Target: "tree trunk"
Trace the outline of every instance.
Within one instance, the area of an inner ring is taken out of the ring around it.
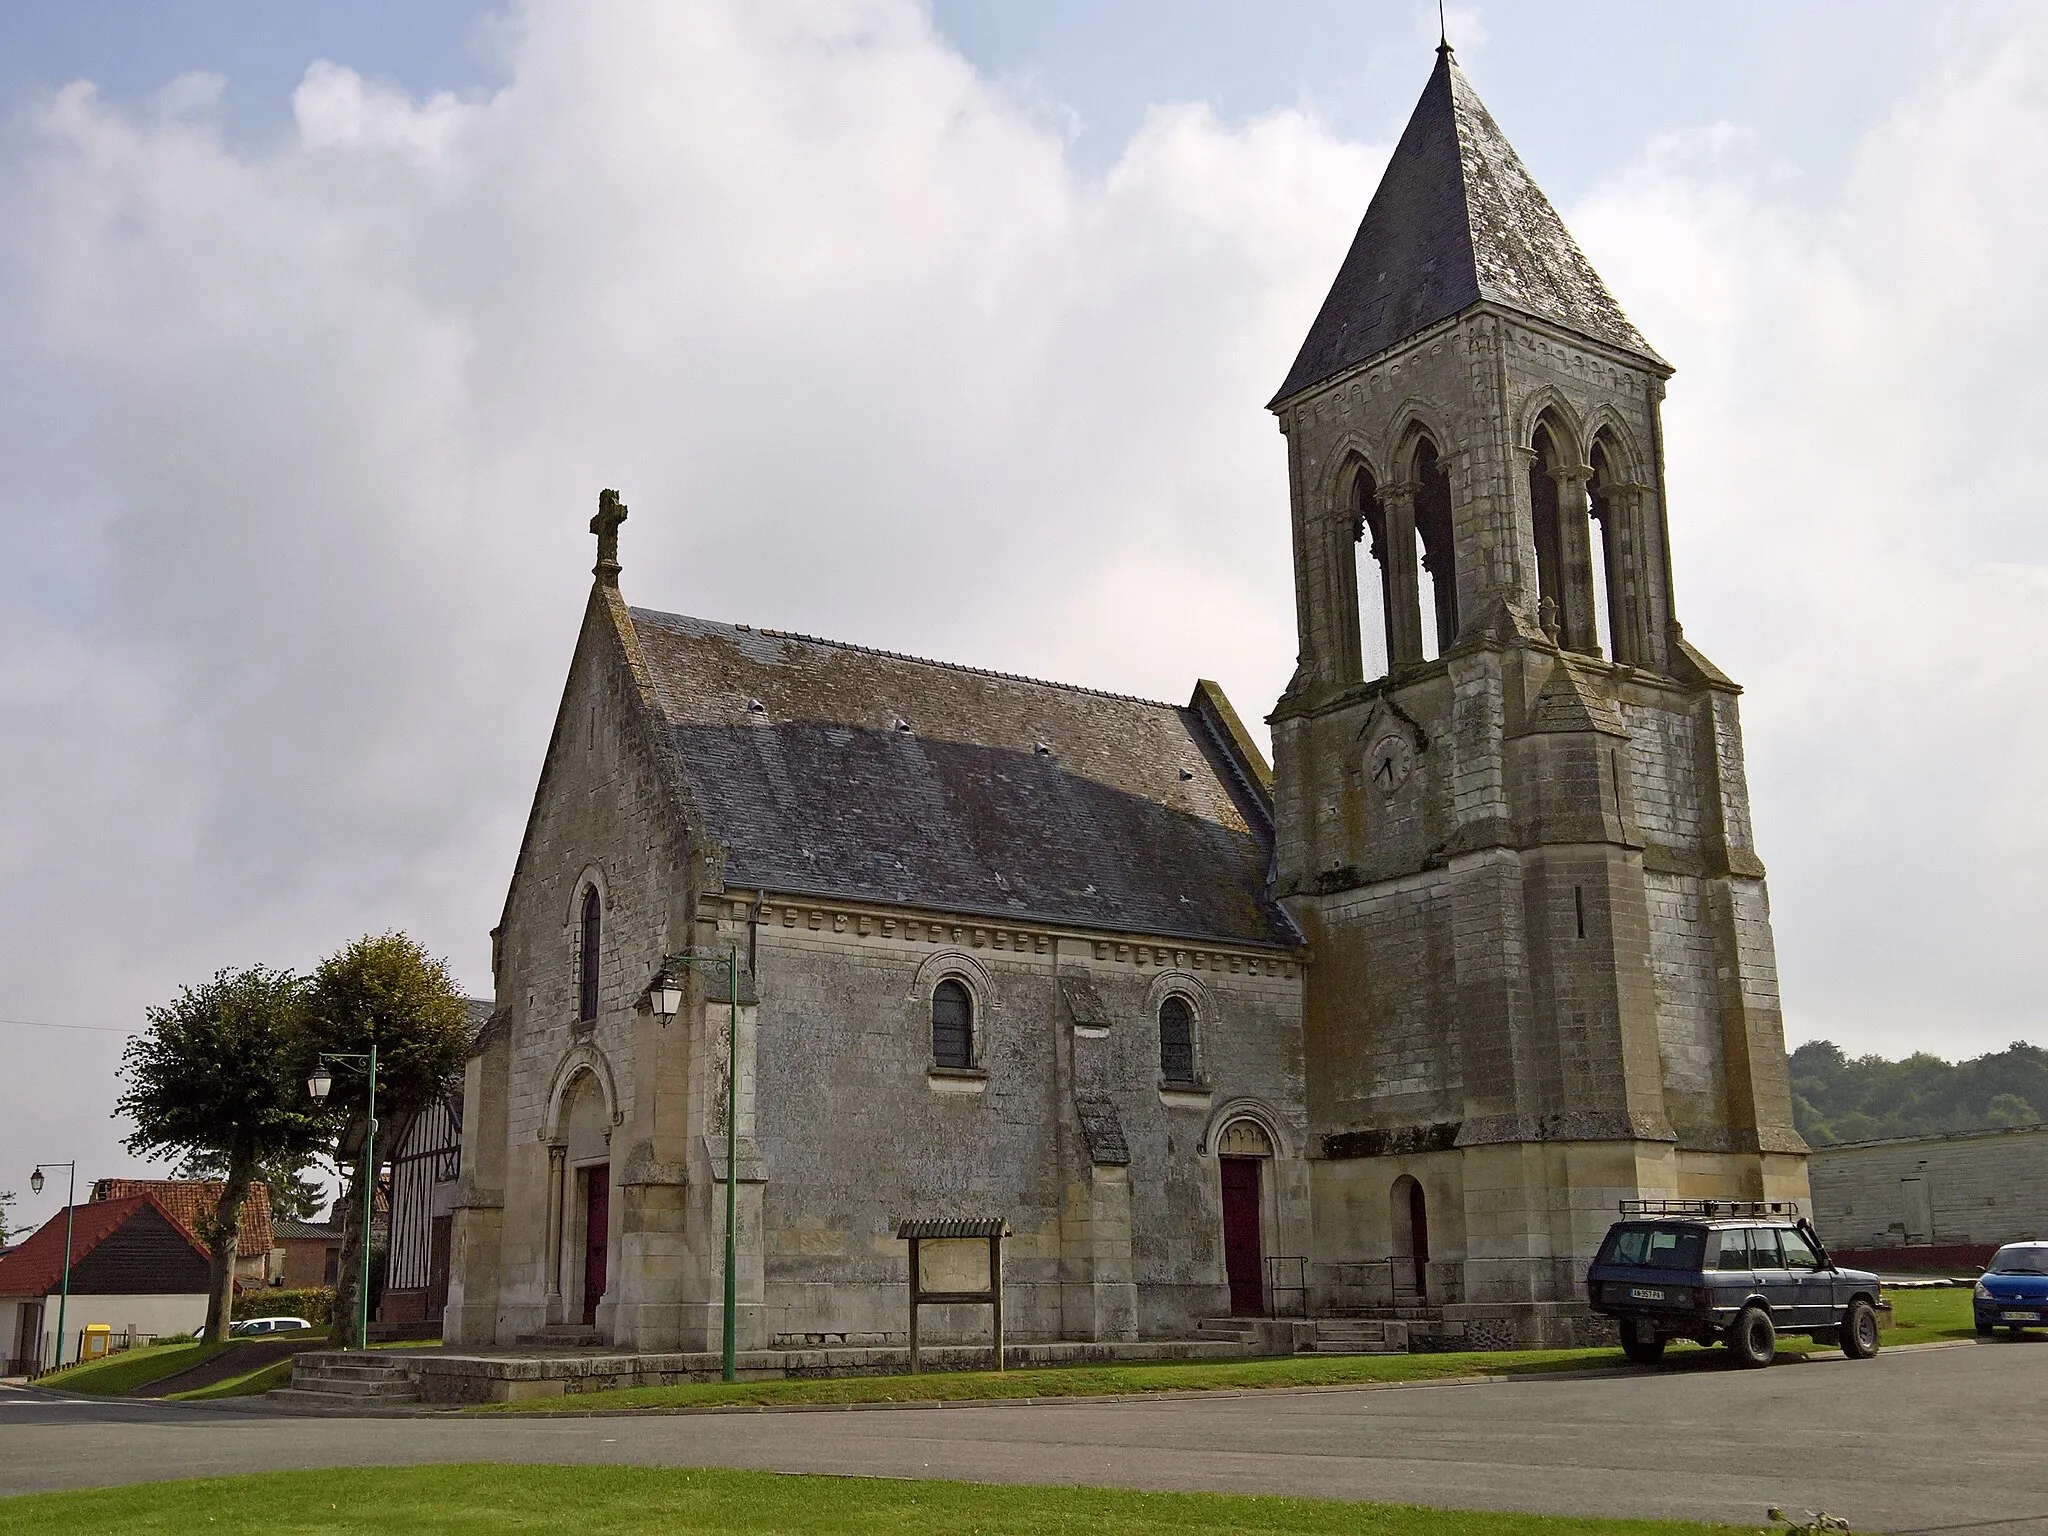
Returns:
[[[234,1274],[244,1207],[254,1171],[242,1165],[230,1165],[220,1198],[211,1219],[209,1241],[211,1255],[208,1309],[203,1337],[207,1343],[225,1343],[232,1318]]]
[[[338,1255],[334,1299],[330,1319],[330,1339],[340,1344],[353,1345],[361,1267],[361,1245],[369,1236],[363,1229],[362,1197],[364,1170],[359,1158],[340,1196],[341,1222],[341,1241]]]

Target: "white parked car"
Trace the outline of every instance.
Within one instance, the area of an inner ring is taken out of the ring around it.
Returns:
[[[277,1316],[248,1319],[232,1324],[229,1331],[230,1338],[263,1337],[278,1334],[310,1331],[314,1326],[305,1319],[286,1316]]]

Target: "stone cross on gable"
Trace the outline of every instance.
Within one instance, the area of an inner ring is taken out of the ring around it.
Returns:
[[[597,513],[590,523],[590,530],[598,538],[598,557],[592,573],[602,585],[616,587],[621,568],[618,558],[618,527],[628,516],[628,509],[615,490],[605,489],[600,494]]]

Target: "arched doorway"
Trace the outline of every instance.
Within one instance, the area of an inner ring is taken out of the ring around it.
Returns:
[[[565,1097],[562,1118],[567,1144],[567,1161],[573,1180],[574,1213],[564,1232],[565,1259],[575,1287],[576,1315],[584,1326],[595,1325],[597,1308],[608,1286],[609,1208],[609,1125],[605,1096],[594,1072],[580,1072]]]
[[[1427,1272],[1429,1249],[1426,1198],[1421,1183],[1411,1176],[1403,1175],[1395,1180],[1390,1193],[1391,1269],[1396,1297],[1406,1293],[1423,1300],[1427,1299]]]
[[[1232,1316],[1260,1316],[1265,1313],[1263,1220],[1264,1170],[1274,1151],[1267,1132],[1256,1121],[1243,1117],[1228,1124],[1218,1138],[1222,1203],[1224,1256]]]

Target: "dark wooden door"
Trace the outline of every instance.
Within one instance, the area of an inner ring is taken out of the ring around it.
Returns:
[[[41,1302],[23,1301],[17,1309],[18,1324],[13,1363],[14,1371],[28,1375],[40,1368],[43,1308]]]
[[[595,1324],[597,1306],[604,1293],[607,1281],[609,1166],[599,1165],[586,1172],[586,1221],[582,1321],[586,1326]]]
[[[1224,1254],[1233,1316],[1258,1316],[1264,1313],[1262,1265],[1260,1159],[1227,1157],[1220,1159],[1223,1212]]]
[[[439,1216],[432,1219],[430,1235],[427,1311],[430,1317],[439,1318],[445,1309],[450,1283],[452,1239],[452,1216]]]

